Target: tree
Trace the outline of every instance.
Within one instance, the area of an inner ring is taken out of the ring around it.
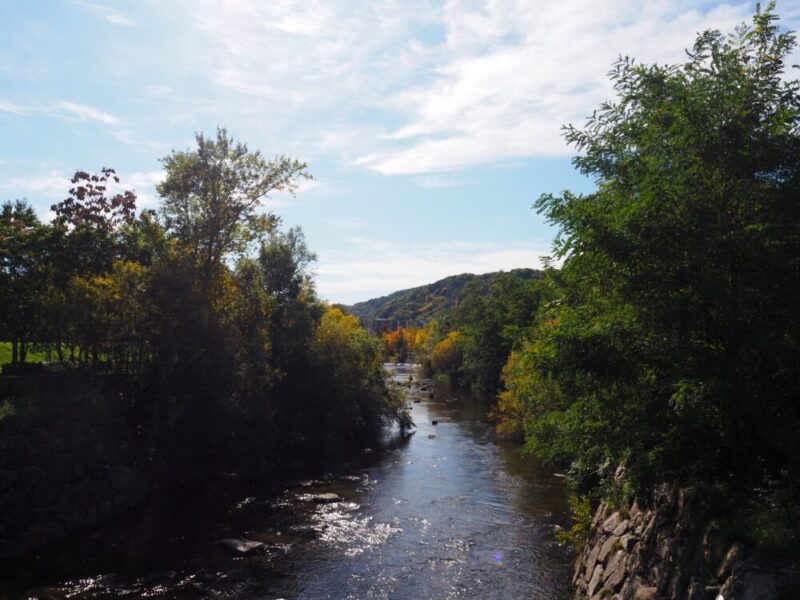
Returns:
[[[396,420],[403,431],[409,429],[412,423],[409,416],[402,409],[404,402],[390,393],[385,381],[385,374],[379,359],[379,341],[362,328],[357,317],[343,313],[341,309],[327,306],[314,333],[314,370],[323,401],[316,411],[321,418],[321,430],[330,435],[355,441],[366,436],[373,436],[385,425]]]
[[[535,316],[542,296],[542,289],[538,280],[527,280],[510,273],[501,275],[485,289],[477,279],[466,286],[462,302],[454,310],[454,326],[461,334],[461,346],[463,353],[461,372],[464,385],[468,385],[477,391],[493,394],[499,388],[502,367],[512,349],[519,341]]]
[[[431,366],[435,372],[447,375],[451,383],[456,384],[458,381],[458,375],[462,362],[462,337],[460,333],[456,331],[451,331],[440,341],[435,345],[431,353]]]
[[[0,324],[3,330],[2,341],[10,340],[12,344],[12,364],[26,361],[27,345],[41,315],[41,289],[43,285],[41,266],[43,251],[44,229],[31,206],[24,201],[18,200],[14,202],[4,202],[0,207],[0,288],[3,300],[0,304]]]
[[[41,319],[40,326],[50,348],[55,348],[59,360],[63,360],[63,344],[67,343],[74,353],[79,336],[85,340],[87,335],[96,338],[99,332],[92,329],[91,322],[83,312],[86,307],[81,303],[89,297],[100,298],[95,293],[87,295],[87,284],[98,292],[104,287],[98,283],[109,274],[115,261],[121,258],[123,230],[135,228],[136,195],[131,189],[112,194],[111,187],[119,184],[120,180],[114,169],[105,167],[98,173],[77,170],[72,178],[68,197],[51,207],[55,216],[44,240],[42,256],[38,266],[46,273],[47,292],[41,294],[45,317]],[[91,349],[83,347],[84,358]]]
[[[165,180],[156,188],[163,198],[162,213],[168,228],[195,260],[200,272],[201,292],[205,296],[210,292],[225,258],[230,254],[242,253],[251,242],[260,240],[277,226],[278,220],[272,213],[259,213],[262,200],[277,191],[295,192],[299,179],[310,179],[305,163],[281,155],[270,161],[264,159],[258,151],[250,152],[245,144],[235,142],[224,129],[218,127],[216,139],[207,138],[201,133],[196,134],[197,150],[174,152],[162,160],[166,171]]]
[[[262,246],[259,257],[259,262],[263,275],[265,288],[278,304],[287,302],[298,297],[303,289],[312,289],[312,283],[309,270],[311,265],[317,258],[315,254],[308,249],[302,229],[295,226],[284,233],[280,231],[272,231]]]
[[[58,226],[88,227],[109,233],[122,224],[128,224],[134,221],[136,205],[136,194],[129,190],[125,191],[108,198],[106,194],[110,182],[118,184],[120,180],[114,169],[104,167],[99,174],[91,174],[85,171],[76,171],[71,180],[73,187],[69,191],[69,197],[51,207],[55,214],[54,224]]]
[[[684,65],[647,66],[622,58],[611,72],[618,99],[602,105],[583,129],[567,126],[566,138],[582,152],[573,162],[584,175],[596,177],[597,191],[586,195],[543,195],[535,205],[560,230],[554,249],[565,265],[554,279],[561,289],[561,302],[550,306],[526,350],[539,381],[547,382],[547,402],[539,390],[529,391],[526,402],[535,415],[528,428],[529,444],[540,449],[547,441],[591,469],[624,461],[641,481],[669,473],[711,481],[725,480],[747,490],[765,480],[795,481],[800,471],[800,411],[796,367],[800,362],[800,162],[800,82],[784,77],[784,62],[795,46],[794,34],[779,31],[772,5],[728,38],[715,30],[700,34]]]
[[[290,228],[287,232],[273,231],[261,248],[258,258],[258,262],[265,291],[272,303],[270,318],[270,334],[273,362],[276,369],[284,375],[293,371],[305,372],[310,358],[310,349],[314,328],[322,314],[322,308],[317,299],[309,270],[316,257],[307,247],[302,230],[298,228]]]

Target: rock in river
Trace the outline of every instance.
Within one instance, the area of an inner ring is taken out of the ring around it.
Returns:
[[[319,502],[335,502],[341,499],[339,495],[335,493],[321,493],[313,495],[312,500]]]
[[[260,542],[243,539],[231,538],[227,538],[219,541],[218,544],[236,553],[244,555],[252,554],[264,548],[264,544]]]

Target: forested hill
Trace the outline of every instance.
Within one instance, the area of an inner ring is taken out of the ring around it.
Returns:
[[[502,275],[511,274],[523,279],[537,279],[543,277],[543,272],[531,269],[514,269],[509,271],[501,271],[478,275],[467,273],[447,277],[430,284],[395,292],[389,295],[364,301],[348,307],[350,312],[360,318],[365,325],[371,326],[376,319],[387,319],[387,326],[393,328],[398,325],[421,324],[448,311],[458,305],[462,298],[466,287],[469,283],[476,281],[478,286],[487,288]]]

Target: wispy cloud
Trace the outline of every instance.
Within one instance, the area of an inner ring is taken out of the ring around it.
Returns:
[[[126,128],[108,130],[108,133],[115,139],[128,145],[137,146],[160,152],[167,152],[167,146],[153,140],[142,139],[131,130]]]
[[[22,105],[6,99],[0,99],[0,111],[6,112],[22,116],[37,114],[45,114],[53,117],[85,121],[93,121],[108,125],[117,125],[121,120],[113,115],[88,105],[62,100],[45,106],[27,105]]]
[[[457,187],[461,187],[469,184],[469,180],[450,177],[447,177],[436,175],[417,177],[414,181],[420,186],[425,188],[438,189]]]
[[[87,120],[96,121],[108,125],[113,125],[119,122],[118,118],[110,114],[97,109],[88,105],[65,101],[59,101],[50,109],[43,109],[43,111],[58,116],[65,116],[74,118],[80,120]]]
[[[47,200],[56,200],[66,197],[71,186],[70,177],[57,170],[51,170],[45,173],[28,177],[14,177],[0,180],[0,192],[4,197],[25,198],[43,198]]]
[[[429,283],[450,275],[467,272],[476,274],[516,268],[541,268],[540,257],[548,254],[548,243],[542,242],[476,243],[460,241],[410,245],[364,238],[351,238],[348,251],[329,251],[323,254],[316,270],[317,287],[321,296],[335,302],[352,303],[393,292],[397,290]]]
[[[29,107],[26,107],[7,100],[0,99],[0,112],[5,112],[22,116],[30,114],[31,110]]]
[[[198,1],[180,7],[192,16],[201,73],[221,91],[235,95],[237,111],[270,103],[273,121],[285,122],[294,139],[305,139],[314,150],[338,153],[345,164],[389,175],[430,174],[536,156],[564,156],[572,153],[562,139],[561,126],[569,122],[580,123],[602,101],[614,96],[606,72],[619,54],[631,54],[642,62],[682,61],[697,32],[714,27],[728,32],[752,15],[752,3],[742,2],[712,6],[678,0],[661,0],[657,2],[568,0],[546,3],[521,0],[448,0],[438,3],[387,0],[378,3],[324,0],[262,2],[258,0]],[[335,115],[333,127],[326,116]]]
[[[76,5],[92,12],[98,16],[115,25],[129,27],[137,25],[137,22],[127,15],[114,8],[101,4],[76,1]]]
[[[425,2],[392,0],[379,3],[363,2],[357,7],[345,0],[322,0],[263,2],[259,0],[232,0],[221,5],[215,0],[189,2],[197,30],[204,34],[201,50],[207,65],[205,73],[215,84],[231,91],[279,101],[275,109],[299,111],[312,106],[315,110],[336,104],[344,99],[359,104],[379,99],[394,85],[401,84],[419,68],[419,61],[410,59],[409,55],[418,54],[420,46],[412,44],[415,26],[436,21],[436,11]]]
[[[436,67],[436,75],[430,82],[397,92],[386,100],[386,106],[406,115],[406,123],[390,133],[395,145],[361,157],[358,163],[385,174],[416,174],[450,170],[516,158],[571,153],[562,140],[561,126],[568,122],[582,123],[586,115],[603,100],[613,96],[606,74],[611,63],[620,54],[633,54],[642,62],[680,61],[686,58],[681,51],[692,44],[695,33],[711,27],[729,30],[749,16],[750,5],[722,5],[705,12],[675,0],[643,3],[620,0],[599,3],[576,0],[566,0],[557,3],[487,2],[474,9],[458,2],[447,3],[443,18],[448,34],[442,49],[443,61]]]

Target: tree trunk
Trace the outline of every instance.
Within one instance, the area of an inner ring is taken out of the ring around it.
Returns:
[[[55,336],[56,338],[56,349],[59,363],[63,363],[64,359],[62,345],[61,324],[59,315],[56,320]]]

